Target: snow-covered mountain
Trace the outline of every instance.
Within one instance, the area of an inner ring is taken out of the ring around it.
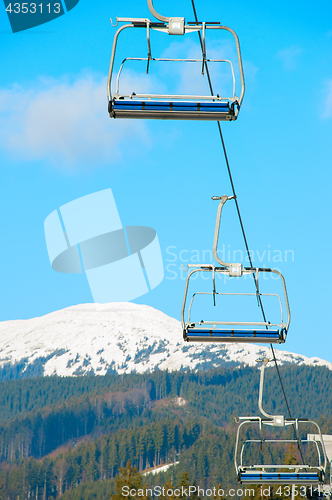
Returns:
[[[157,369],[177,370],[184,368],[199,369],[217,367],[226,363],[254,365],[257,358],[264,356],[270,357],[270,349],[253,344],[190,344],[183,342],[180,322],[149,306],[130,303],[113,303],[104,305],[92,304],[77,305],[33,319],[0,322],[0,367],[8,364],[23,363],[25,369],[37,364],[45,375],[58,375],[65,376],[91,373],[104,375],[110,368],[121,373],[134,371],[141,372]],[[326,366],[332,370],[332,363],[319,359],[276,350],[277,358],[281,364],[287,362],[317,366]]]

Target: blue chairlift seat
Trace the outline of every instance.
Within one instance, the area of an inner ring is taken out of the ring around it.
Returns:
[[[234,104],[229,105],[229,102],[206,102],[186,101],[140,100],[132,99],[115,98],[110,102],[109,111],[110,117],[117,118],[160,119],[175,119],[184,120],[193,119],[226,121],[235,119]]]
[[[239,482],[243,484],[296,484],[305,485],[318,484],[323,481],[323,472],[279,472],[254,472],[240,471],[238,477]]]
[[[187,326],[183,331],[184,340],[188,342],[200,342],[204,341],[219,342],[245,342],[274,343],[284,343],[286,338],[285,332],[283,329],[277,330],[233,330],[204,328]]]

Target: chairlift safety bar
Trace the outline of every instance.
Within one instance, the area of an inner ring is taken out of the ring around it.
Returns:
[[[257,293],[230,292],[195,292],[192,297],[189,307],[188,314],[188,323],[192,323],[191,314],[191,310],[194,299],[196,295],[216,295],[239,296],[255,296],[256,298]],[[281,319],[280,323],[276,323],[276,324],[268,322],[247,322],[244,324],[248,325],[273,326],[278,326],[282,325],[286,326],[283,322],[283,312],[282,303],[279,295],[275,294],[261,293],[260,296],[274,296],[278,298],[280,307],[281,315]],[[198,324],[213,324],[234,325],[238,324],[237,322],[227,321],[221,321],[223,322],[217,321],[210,322],[204,321],[199,321]]]
[[[222,97],[218,95],[177,95],[155,94],[138,94],[140,93],[122,94],[119,91],[120,76],[124,65],[126,61],[141,61],[172,62],[190,62],[192,63],[203,62],[203,59],[166,58],[128,57],[123,60],[118,73],[116,83],[116,91],[113,95],[113,98],[118,99],[128,98],[133,99],[133,98],[138,99],[140,98],[147,99],[182,100],[191,100],[222,101],[239,102],[235,94],[235,77],[233,63],[227,59],[206,59],[207,62],[218,63],[226,62],[230,64],[231,68],[233,83],[233,97]]]

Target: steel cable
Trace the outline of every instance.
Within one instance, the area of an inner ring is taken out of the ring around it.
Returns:
[[[217,120],[217,124],[221,141],[230,182],[238,216],[244,241],[250,266],[253,267],[252,261],[241,215],[232,175],[231,171],[220,122]],[[290,419],[293,419],[288,401],[284,387],[274,349],[272,343],[270,345],[278,376]],[[256,280],[254,279],[256,291],[264,322],[266,322],[266,316]],[[204,65],[207,77],[211,95],[214,95],[213,88],[208,65],[206,59],[204,59]],[[196,24],[199,24],[194,0],[191,0],[194,15]],[[296,439],[303,464],[304,464],[304,459],[299,444],[299,439],[297,435],[296,429],[294,429]],[[203,55],[203,43],[201,33],[198,31],[201,48]]]

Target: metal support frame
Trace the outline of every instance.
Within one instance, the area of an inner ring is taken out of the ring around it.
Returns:
[[[193,341],[206,342],[243,342],[276,343],[284,343],[285,341],[290,322],[290,311],[285,280],[283,276],[279,271],[268,268],[258,268],[244,267],[239,263],[230,263],[222,261],[218,255],[218,245],[222,210],[226,202],[234,198],[225,195],[221,197],[213,197],[212,200],[220,200],[217,212],[213,244],[213,255],[217,261],[222,267],[215,266],[211,264],[189,264],[185,270],[192,269],[187,276],[181,313],[182,324],[184,340],[189,342]],[[268,321],[254,322],[250,322],[236,321],[238,322],[208,320],[200,321],[192,321],[191,312],[193,301],[198,295],[212,295],[214,304],[216,306],[216,296],[255,296],[259,297],[266,296],[273,296],[278,299],[280,308],[281,315],[280,322],[276,323],[272,323]],[[215,278],[216,274],[222,274],[232,277],[240,277],[244,275],[253,274],[257,285],[257,289],[256,293],[239,293],[217,292],[216,287]],[[259,292],[259,276],[263,273],[273,273],[281,277],[287,314],[287,320],[284,322],[282,302],[279,294],[264,294]],[[185,315],[188,291],[190,280],[195,273],[205,273],[208,272],[212,273],[212,292],[197,292],[193,294],[188,311],[188,321],[185,320]],[[220,330],[220,327],[225,326],[237,327],[230,330]],[[242,330],[243,326],[250,327],[248,330]],[[256,327],[264,329],[256,331]]]
[[[274,464],[246,464],[244,461],[244,451],[247,446],[253,443],[258,443],[262,446],[269,443],[283,444],[292,443],[305,443],[314,442],[307,439],[264,439],[262,436],[262,430],[266,425],[271,426],[276,426],[273,419],[263,419],[258,416],[253,417],[240,417],[241,422],[238,428],[237,432],[234,456],[234,463],[238,479],[240,483],[263,484],[289,484],[314,485],[323,484],[325,476],[327,464],[327,459],[325,449],[322,443],[315,442],[316,455],[318,460],[318,465],[302,464],[291,464],[289,465],[280,463]],[[260,439],[246,439],[240,448],[239,444],[242,427],[250,425],[258,425]],[[320,428],[316,422],[304,419],[284,419],[284,426],[294,425],[298,431],[302,425],[314,425],[321,436]]]
[[[185,312],[190,279],[194,273],[201,272],[212,272],[212,279],[217,274],[231,275],[229,269],[217,267],[210,265],[190,265],[189,263],[188,268],[195,267],[195,269],[191,270],[187,277],[181,313],[181,318],[184,337],[185,341],[234,342],[285,343],[285,341],[290,322],[290,312],[286,287],[284,278],[280,272],[275,270],[262,268],[242,268],[242,275],[251,274],[274,273],[280,276],[283,285],[285,301],[286,301],[287,319],[286,324],[283,319],[283,310],[281,300],[279,294],[266,294],[260,293],[260,296],[277,296],[280,307],[281,319],[280,323],[272,323],[268,321],[256,322],[232,321],[214,321],[216,320],[193,321],[191,315],[191,310],[194,298],[198,295],[213,295],[215,305],[215,296],[256,296],[258,293],[244,293],[216,292],[215,279],[213,279],[213,292],[197,292],[193,294],[189,307],[188,316],[188,321],[185,320]],[[231,325],[235,327],[241,327],[246,326],[251,327],[250,331],[255,327],[266,329],[262,331],[257,331],[257,335],[250,337],[246,336],[245,331],[241,329],[243,336],[236,336],[237,329],[233,328],[234,335],[230,337],[217,337],[213,335],[214,331],[218,331],[222,325]],[[196,328],[203,328],[206,327],[211,331],[211,336],[207,337],[203,337],[188,338],[188,332]],[[279,328],[278,334],[273,338],[269,335],[269,331],[274,328]]]
[[[114,118],[147,118],[170,119],[220,120],[229,121],[237,118],[244,96],[245,86],[241,53],[238,36],[231,28],[214,23],[186,24],[184,18],[178,18],[162,16],[155,11],[152,0],[148,0],[148,5],[153,16],[161,22],[155,22],[145,18],[116,18],[118,23],[112,26],[117,26],[119,22],[129,23],[120,27],[115,34],[113,42],[110,65],[107,83],[107,87],[110,116]],[[147,61],[147,74],[149,71],[150,61],[157,61],[202,62],[202,73],[204,73],[204,62],[226,62],[230,64],[233,78],[233,95],[229,97],[212,96],[182,95],[137,94],[133,92],[127,95],[119,93],[119,79],[123,65],[127,60],[134,60]],[[202,33],[203,52],[202,59],[169,59],[153,58],[151,49],[150,30],[154,30],[172,34],[184,34],[198,31]],[[117,79],[117,91],[112,94],[112,80],[116,50],[119,34],[126,28],[146,28],[147,36],[148,58],[127,58],[122,62]],[[235,39],[241,84],[240,97],[235,94],[235,76],[232,62],[228,60],[211,60],[206,58],[206,31],[212,29],[224,30],[231,33]],[[200,105],[200,100],[214,105],[209,108]],[[159,109],[155,109],[151,105],[160,103]],[[169,102],[169,109],[161,105]],[[197,103],[197,108],[189,105]],[[189,109],[182,109],[185,105],[189,106]],[[124,102],[128,106],[123,106]]]
[[[248,416],[239,418],[240,423],[237,432],[234,456],[234,464],[239,482],[250,484],[285,484],[316,485],[323,484],[325,476],[328,460],[320,428],[317,423],[311,420],[290,418],[286,419],[281,415],[270,415],[263,409],[262,405],[265,367],[271,360],[267,358],[257,361],[263,363],[261,367],[258,406],[260,411],[266,418],[264,419],[259,416]],[[302,464],[285,464],[281,463],[273,464],[248,464],[244,463],[244,452],[246,447],[254,443],[259,443],[262,451],[263,445],[273,443],[279,444],[295,443],[298,445],[306,443],[314,443],[318,461],[318,465]],[[265,426],[283,428],[291,425],[295,426],[295,438],[268,439],[263,437],[262,432]],[[259,439],[245,439],[240,449],[240,439],[241,429],[245,426],[252,426],[257,424],[259,433]],[[318,432],[318,440],[310,439],[310,433],[306,439],[299,439],[299,427],[309,424],[315,426]]]

